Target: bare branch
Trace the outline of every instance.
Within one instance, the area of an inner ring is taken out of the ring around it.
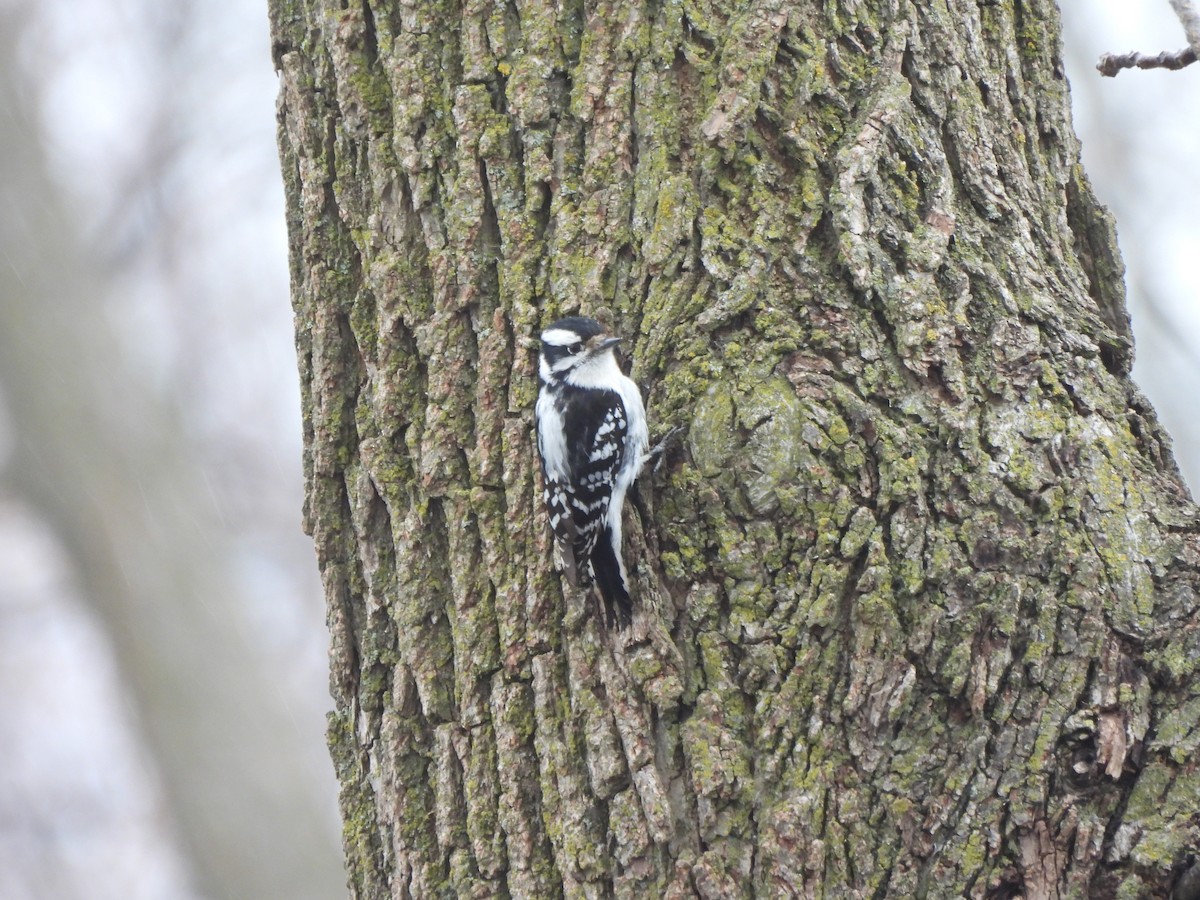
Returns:
[[[1097,69],[1103,76],[1113,77],[1121,70],[1134,67],[1142,69],[1164,68],[1170,70],[1177,70],[1196,62],[1198,54],[1189,47],[1175,52],[1165,51],[1153,56],[1144,55],[1135,51],[1123,54],[1104,53],[1097,64]]]
[[[1176,13],[1184,30],[1190,48],[1194,55],[1200,54],[1200,16],[1190,0],[1170,0],[1171,6]]]
[[[1135,67],[1143,69],[1162,68],[1173,70],[1182,68],[1195,62],[1200,54],[1200,16],[1191,0],[1169,0],[1183,27],[1189,46],[1185,49],[1173,52],[1164,51],[1154,56],[1144,55],[1134,51],[1124,54],[1104,53],[1097,64],[1097,69],[1103,76],[1113,77],[1123,69]]]

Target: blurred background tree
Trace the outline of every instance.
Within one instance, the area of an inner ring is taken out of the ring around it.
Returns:
[[[288,300],[282,196],[274,136],[274,80],[262,0],[155,2],[148,0],[51,0],[0,3],[0,615],[0,898],[330,897],[343,895],[332,777],[322,735],[327,700],[323,612],[310,543],[300,534],[299,415]],[[1191,396],[1200,374],[1200,318],[1190,266],[1200,250],[1194,216],[1200,112],[1200,65],[1178,72],[1133,72],[1102,81],[1092,67],[1101,52],[1183,46],[1168,4],[1063,3],[1070,77],[1089,176],[1117,217],[1128,273],[1138,361],[1134,372],[1174,436],[1179,462],[1193,485],[1200,483],[1200,445]]]
[[[311,547],[299,528],[299,438],[279,179],[273,143],[273,87],[263,8],[199,3],[114,2],[7,5],[0,20],[0,197],[0,281],[0,380],[5,402],[6,463],[0,497],[0,609],[3,613],[0,759],[0,897],[331,897],[343,891],[331,773],[322,738],[327,700],[322,616]]]

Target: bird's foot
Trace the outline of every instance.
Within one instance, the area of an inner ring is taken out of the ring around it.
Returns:
[[[646,461],[652,464],[654,473],[657,474],[665,458],[666,451],[670,449],[673,444],[677,443],[680,437],[686,429],[682,426],[675,426],[647,453]]]

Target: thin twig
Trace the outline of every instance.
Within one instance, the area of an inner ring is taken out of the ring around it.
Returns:
[[[1123,54],[1104,53],[1097,64],[1097,69],[1104,76],[1113,77],[1121,70],[1134,67],[1142,69],[1164,68],[1170,70],[1177,70],[1197,62],[1196,52],[1190,46],[1181,50],[1173,52],[1163,52],[1151,57],[1134,51]]]

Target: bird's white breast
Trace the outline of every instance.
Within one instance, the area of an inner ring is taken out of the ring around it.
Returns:
[[[566,480],[569,476],[565,431],[562,415],[556,405],[553,393],[544,387],[540,392],[535,409],[538,428],[538,443],[547,474],[553,479]]]

